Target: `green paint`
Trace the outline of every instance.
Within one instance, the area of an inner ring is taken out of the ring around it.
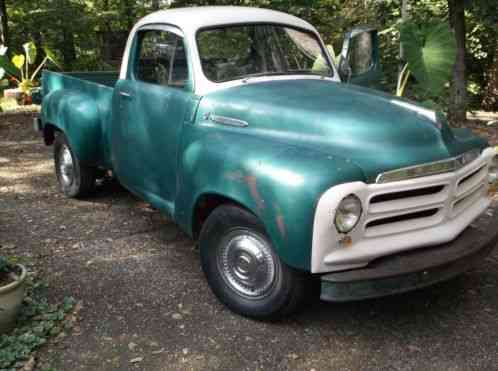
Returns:
[[[322,80],[309,79],[251,83],[198,97],[194,95],[192,81],[183,89],[156,86],[136,81],[132,75],[116,83],[116,74],[65,74],[45,72],[43,78],[44,95],[42,117],[44,124],[50,123],[65,131],[75,151],[83,161],[113,170],[123,185],[174,218],[185,231],[192,235],[193,212],[200,197],[207,195],[222,195],[246,207],[262,220],[277,251],[284,261],[297,268],[309,269],[313,216],[317,201],[324,191],[337,184],[355,181],[372,182],[380,172],[451,157],[473,148],[485,148],[486,142],[464,130],[452,131],[444,121],[441,129],[425,117],[405,107],[406,101],[369,89]],[[225,126],[207,119],[207,113],[248,121],[249,126],[244,128]],[[130,93],[131,98],[123,97],[119,92]]]

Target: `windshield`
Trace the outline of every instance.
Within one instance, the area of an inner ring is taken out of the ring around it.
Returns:
[[[209,80],[217,83],[221,82],[258,76],[296,74],[306,74],[332,77],[333,70],[325,56],[317,37],[312,33],[278,25],[255,24],[251,25],[224,26],[217,28],[211,28],[202,30],[198,33],[197,40],[201,62],[204,73]]]

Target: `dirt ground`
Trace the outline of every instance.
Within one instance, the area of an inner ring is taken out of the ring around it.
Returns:
[[[219,303],[210,291],[201,272],[198,253],[193,244],[173,223],[112,182],[103,185],[97,194],[83,202],[62,198],[56,188],[51,151],[32,130],[29,115],[0,118],[0,244],[15,248],[8,252],[31,257],[42,276],[50,284],[49,291],[53,299],[71,295],[84,303],[74,332],[56,344],[51,344],[39,350],[39,368],[51,366],[58,370],[288,370],[498,370],[498,249],[478,269],[445,283],[427,289],[388,298],[343,304],[330,304],[317,301],[310,303],[302,314],[275,324],[255,322],[232,314]]]

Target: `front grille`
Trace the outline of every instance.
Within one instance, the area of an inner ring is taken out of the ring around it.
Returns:
[[[363,221],[364,232],[366,237],[376,237],[419,229],[432,227],[449,219],[456,217],[477,202],[486,195],[488,166],[483,160],[474,162],[463,169],[451,173],[443,174],[438,177],[433,176],[418,178],[418,180],[403,181],[372,186],[369,199],[367,199],[366,212]]]
[[[417,219],[425,218],[433,216],[437,214],[440,209],[436,208],[434,209],[424,210],[422,211],[394,216],[392,217],[377,219],[367,223],[366,228],[369,228],[388,224],[400,222]]]
[[[485,185],[479,185],[478,187],[471,192],[456,201],[453,205],[452,216],[455,216],[459,214],[463,211],[478,199],[486,192],[486,188]]]
[[[385,202],[397,200],[414,197],[418,197],[423,196],[435,194],[440,192],[444,189],[444,185],[438,185],[436,186],[426,187],[417,189],[388,193],[374,196],[370,201],[371,204],[382,202]]]

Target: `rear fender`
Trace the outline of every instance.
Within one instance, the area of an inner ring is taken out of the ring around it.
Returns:
[[[101,125],[99,111],[96,103],[90,96],[77,92],[61,89],[49,93],[43,98],[42,113],[41,115],[44,128],[50,125],[65,133],[73,151],[81,162],[91,165],[97,165],[101,155],[101,143],[102,139],[101,130]]]

